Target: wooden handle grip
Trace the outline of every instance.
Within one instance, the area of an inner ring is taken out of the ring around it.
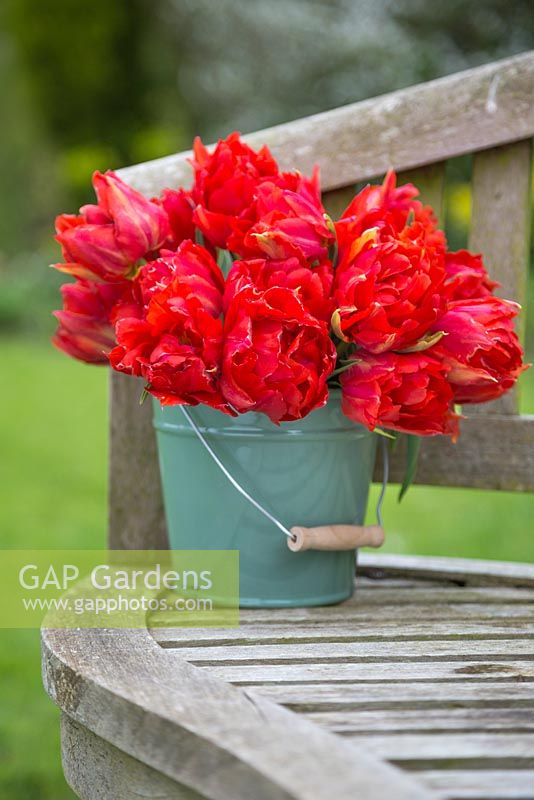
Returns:
[[[351,550],[361,546],[380,547],[384,541],[384,533],[383,528],[379,526],[331,525],[309,528],[297,526],[290,529],[295,539],[287,539],[289,549],[295,552],[310,550],[330,550],[334,551]]]

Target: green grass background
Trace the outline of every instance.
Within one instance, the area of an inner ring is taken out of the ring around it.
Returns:
[[[107,446],[107,370],[73,362],[53,350],[46,341],[23,339],[4,339],[0,341],[4,377],[0,421],[2,456],[0,463],[0,515],[3,548],[99,548],[105,544]],[[388,537],[386,551],[534,561],[534,495],[413,487],[400,505],[396,502],[397,487],[389,487],[384,512]],[[44,694],[40,683],[38,632],[29,631],[0,631],[0,677],[4,691],[0,712],[0,797],[8,799],[35,798],[42,800],[65,800],[73,797],[62,776],[59,759],[58,712]],[[534,379],[528,372],[523,381],[523,410],[534,410]],[[376,498],[376,486],[371,496],[371,510]]]

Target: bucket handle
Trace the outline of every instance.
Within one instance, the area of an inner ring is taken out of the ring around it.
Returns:
[[[384,535],[381,511],[389,476],[389,460],[386,438],[381,437],[383,450],[383,474],[382,485],[376,508],[377,525],[372,526],[350,525],[331,525],[308,528],[295,526],[288,530],[282,523],[247,492],[233,476],[215,452],[185,407],[181,405],[181,411],[199,440],[221,471],[238,492],[252,505],[269,520],[286,536],[289,549],[293,552],[300,552],[311,549],[318,550],[353,550],[360,546],[380,547],[384,540]]]

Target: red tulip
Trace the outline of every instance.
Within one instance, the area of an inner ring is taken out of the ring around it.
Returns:
[[[144,304],[147,305],[152,295],[164,288],[173,280],[187,285],[191,294],[197,297],[206,311],[216,317],[220,315],[222,308],[222,297],[224,290],[224,277],[219,267],[211,255],[205,248],[186,239],[178,248],[177,252],[172,252],[163,250],[160,258],[143,266],[139,273],[138,280]]]
[[[275,177],[279,174],[278,167],[267,147],[263,147],[257,152],[241,141],[239,133],[235,132],[224,140],[220,139],[211,155],[207,150],[199,138],[195,139],[193,150],[194,185],[192,191],[192,196],[195,204],[194,221],[209,243],[217,247],[226,248],[227,239],[232,231],[232,220],[245,214],[253,202],[258,184],[264,180]]]
[[[310,204],[315,207],[321,206],[320,170],[317,164],[313,170],[311,177],[308,178],[297,171],[293,172],[284,172],[269,181],[280,188],[301,196]]]
[[[185,240],[175,253],[165,251],[161,258],[143,266],[134,282],[135,300],[130,299],[120,307],[116,323],[117,347],[110,353],[110,362],[115,370],[145,378],[147,390],[164,404],[186,403],[192,405],[203,403],[230,413],[219,389],[219,380],[222,352],[222,322],[220,318],[224,281],[219,268],[209,253],[201,246]]]
[[[291,290],[310,314],[328,323],[334,307],[331,295],[333,273],[331,261],[326,261],[314,267],[304,263],[295,257],[284,260],[274,260],[262,258],[239,261],[235,261],[228,274],[225,291],[225,308],[227,308],[234,296],[245,286],[252,286],[261,291],[274,287],[285,287]]]
[[[165,189],[162,193],[160,202],[168,217],[170,228],[170,239],[165,243],[169,249],[177,249],[180,244],[185,240],[195,240],[195,226],[193,220],[194,202],[192,198],[191,192],[181,189],[176,190],[170,189]]]
[[[56,347],[72,357],[90,363],[108,363],[108,352],[115,346],[115,338],[112,321],[113,310],[123,295],[129,288],[128,282],[113,284],[96,283],[79,280],[75,283],[65,284],[60,288],[63,299],[63,310],[54,312],[54,316],[59,320],[59,326],[52,340]]]
[[[336,226],[339,254],[334,291],[337,307],[332,320],[333,329],[341,339],[352,342],[372,353],[378,354],[392,349],[400,350],[413,346],[445,309],[447,300],[441,295],[445,272],[445,236],[436,227],[430,211],[413,198],[415,191],[411,185],[395,188],[395,176],[390,172],[382,186],[368,187],[356,197]]]
[[[444,285],[444,292],[451,301],[485,297],[492,295],[495,288],[500,284],[490,279],[484,266],[481,255],[473,254],[466,250],[460,250],[456,252],[447,252],[445,256],[445,265],[446,275]]]
[[[96,172],[93,177],[93,184],[99,205],[86,205],[80,209],[80,215],[60,215],[56,220],[57,241],[61,244],[63,257],[67,263],[55,265],[57,269],[81,278],[113,282],[122,280],[134,271],[140,260],[152,257],[170,235],[169,223],[165,210],[155,202],[149,201],[110,171],[103,174]]]
[[[425,353],[400,354],[385,353],[377,356],[362,355],[352,368],[341,374],[340,379],[342,387],[342,409],[346,416],[372,430],[379,426],[388,429],[419,435],[449,434],[455,439],[458,434],[458,417],[452,409],[453,392],[447,378],[447,367],[437,359]]]
[[[333,224],[328,222],[324,209],[319,200],[314,201],[306,196],[281,187],[271,182],[267,182],[258,187],[256,200],[251,211],[255,223],[250,226],[250,220],[238,221],[234,224],[234,232],[228,241],[228,248],[246,258],[266,256],[275,259],[284,259],[295,257],[307,262],[324,261],[328,255],[328,249],[334,241]]]
[[[247,286],[236,294],[230,303],[225,320],[223,362],[221,386],[225,399],[239,413],[254,411],[265,413],[274,422],[299,419],[326,402],[328,393],[326,382],[335,367],[336,353],[325,324],[310,315],[289,289],[274,287],[262,292]]]
[[[420,201],[415,199],[420,191],[411,183],[396,187],[396,173],[391,169],[385,177],[382,184],[367,186],[356,195],[341,216],[340,222],[345,221],[341,227],[349,226],[354,237],[358,238],[365,231],[378,225],[386,225],[399,232],[408,224],[410,216],[428,228],[435,227],[436,221],[433,211],[430,206],[424,206]]]
[[[206,244],[224,249],[233,249],[230,240],[237,245],[252,225],[259,222],[261,216],[268,212],[264,209],[258,211],[257,204],[258,194],[265,183],[302,197],[303,203],[320,206],[319,176],[317,169],[310,180],[297,173],[279,173],[279,167],[266,146],[256,152],[242,141],[238,133],[234,132],[224,140],[220,140],[211,155],[198,137],[194,143],[193,156],[194,181],[191,194],[195,207],[193,221],[205,238]],[[263,256],[268,250],[255,247],[254,254]],[[244,251],[237,247],[234,251],[244,256]]]
[[[145,319],[129,318],[120,319],[116,325],[117,346],[111,351],[110,360],[112,367],[118,371],[142,377],[146,382],[146,389],[164,405],[181,404],[197,405],[201,403],[227,411],[227,407],[218,388],[218,378],[222,348],[222,323],[202,308],[201,302],[192,295],[188,286],[175,279],[164,291],[154,293],[149,303]]]
[[[453,302],[445,315],[434,326],[446,334],[431,350],[432,354],[443,361],[449,370],[448,379],[453,386],[455,403],[474,403],[492,400],[500,396],[511,388],[519,376],[526,368],[522,362],[523,352],[513,328],[513,320],[520,308],[516,303],[495,297],[484,297],[471,300]]]

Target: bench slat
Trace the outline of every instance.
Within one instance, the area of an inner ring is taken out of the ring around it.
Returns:
[[[373,554],[364,552],[359,555],[358,567],[361,574],[378,579],[396,578],[404,579],[415,577],[432,581],[432,586],[436,586],[434,581],[453,581],[467,585],[502,586],[506,585],[534,587],[534,564],[525,563],[429,556],[424,557],[405,555]]]
[[[504,658],[513,653],[515,659],[530,658],[534,663],[534,641],[518,637],[514,639],[479,640],[470,638],[447,640],[432,639],[406,641],[402,640],[302,643],[252,645],[182,647],[177,651],[180,657],[196,665],[241,664],[343,664],[367,662],[406,661],[441,661]]]
[[[351,741],[365,747],[378,756],[392,762],[409,762],[438,761],[449,762],[448,771],[452,766],[459,768],[463,760],[478,761],[478,766],[491,769],[492,763],[507,759],[523,760],[523,767],[534,767],[534,733],[508,733],[504,732],[474,733],[461,732],[457,734],[453,733],[435,734],[408,734],[404,733],[370,736],[353,734],[349,737]]]
[[[112,371],[110,375],[110,414],[108,546],[112,549],[167,549],[168,545],[155,438],[152,422],[152,405],[149,400],[140,406],[139,401],[143,387],[143,381]]]
[[[310,629],[303,627],[295,629],[291,627],[274,630],[268,627],[254,627],[245,632],[239,629],[220,631],[207,629],[161,628],[152,628],[151,633],[160,645],[167,648],[194,648],[206,646],[224,648],[231,653],[235,647],[251,645],[260,646],[281,644],[326,643],[377,641],[417,641],[481,639],[486,640],[510,639],[515,636],[524,639],[534,639],[534,622],[526,622],[516,625],[512,619],[506,624],[499,625],[490,619],[485,622],[463,623],[460,628],[457,621],[447,622],[424,622],[404,625],[400,631],[398,624],[393,622],[347,627],[318,626]],[[179,617],[174,620],[179,623]]]
[[[531,694],[531,703],[529,707],[513,708],[457,708],[425,709],[423,714],[420,708],[415,710],[348,711],[320,712],[306,712],[307,718],[337,733],[360,735],[380,732],[390,735],[402,732],[422,732],[435,734],[447,731],[464,731],[479,732],[512,731],[516,732],[534,731],[534,714],[532,709],[534,698]]]
[[[473,156],[472,195],[472,214],[469,246],[471,250],[483,253],[490,275],[503,285],[496,293],[523,304],[526,296],[526,286],[530,256],[529,241],[531,219],[530,211],[532,139],[477,153]],[[519,410],[519,392],[515,389],[493,402],[467,408],[465,413],[496,414],[517,414]],[[525,314],[519,317],[520,334],[524,332]]]
[[[534,770],[505,770],[501,771],[461,770],[447,770],[445,771],[430,771],[418,774],[419,779],[427,784],[431,788],[438,791],[441,797],[457,800],[498,800],[534,800]]]
[[[476,598],[466,603],[456,603],[450,604],[442,602],[433,605],[425,601],[412,608],[389,603],[379,606],[352,606],[347,609],[340,607],[328,609],[329,613],[321,613],[321,609],[285,609],[278,612],[275,622],[271,612],[259,610],[240,614],[240,624],[243,628],[257,624],[302,626],[306,628],[323,623],[327,620],[330,625],[339,625],[348,622],[382,622],[402,620],[407,623],[415,619],[438,620],[450,619],[455,620],[461,619],[480,620],[515,617],[523,619],[532,617],[532,605],[515,598],[509,603],[507,601],[491,603],[477,602]]]
[[[491,276],[503,285],[495,293],[523,304],[525,298],[527,270],[529,259],[529,248],[532,138],[511,144],[475,153],[473,157],[472,182],[472,209],[469,246],[474,252],[483,252],[485,261]]]
[[[357,582],[354,596],[341,607],[338,612],[349,615],[354,611],[367,606],[376,606],[401,604],[406,606],[424,604],[432,604],[432,599],[437,603],[463,604],[474,603],[501,604],[506,603],[534,603],[534,592],[525,588],[467,586],[466,588],[452,584],[448,587],[439,586],[434,588],[430,582],[427,586],[415,587],[408,592],[400,592],[395,589],[386,588],[377,591],[373,588],[359,588]]]
[[[261,131],[244,137],[253,147],[268,143],[283,169],[297,169],[309,175],[315,163],[321,164],[323,188],[328,190],[383,174],[392,166],[399,170],[406,170],[459,155],[529,137],[534,135],[534,108],[532,102],[534,83],[534,57],[531,52],[422,84]],[[121,170],[119,175],[148,195],[159,193],[163,187],[189,183],[191,174],[187,152]]]
[[[524,415],[519,417],[503,414],[476,414],[461,422],[461,434],[457,443],[452,443],[448,437],[426,437],[422,444],[415,483],[431,485],[450,486],[511,491],[534,491],[534,415]],[[400,443],[391,461],[390,477],[392,482],[402,482],[405,466],[404,445]],[[373,479],[378,482],[382,480],[382,468],[378,462]],[[506,442],[506,458],[502,458],[502,442]]]
[[[513,654],[508,658],[489,658],[484,661],[460,660],[456,661],[384,662],[361,663],[289,664],[210,666],[209,672],[226,681],[239,685],[260,685],[264,683],[286,684],[291,683],[303,684],[315,682],[320,683],[330,682],[346,683],[359,682],[363,683],[421,681],[461,681],[465,682],[502,679],[503,680],[534,680],[534,662],[514,660]],[[176,664],[180,663],[181,658],[177,651],[166,651],[176,657]]]
[[[425,716],[432,708],[440,712],[492,708],[513,709],[531,709],[534,705],[534,690],[531,682],[475,681],[463,683],[451,682],[431,682],[430,678],[414,685],[406,684],[399,686],[398,682],[380,683],[367,683],[363,689],[361,685],[349,685],[324,682],[310,685],[267,685],[246,690],[251,694],[259,693],[296,711],[310,713],[341,712],[350,714],[352,710],[357,712],[383,710],[392,715],[401,711],[417,710],[423,725]]]

